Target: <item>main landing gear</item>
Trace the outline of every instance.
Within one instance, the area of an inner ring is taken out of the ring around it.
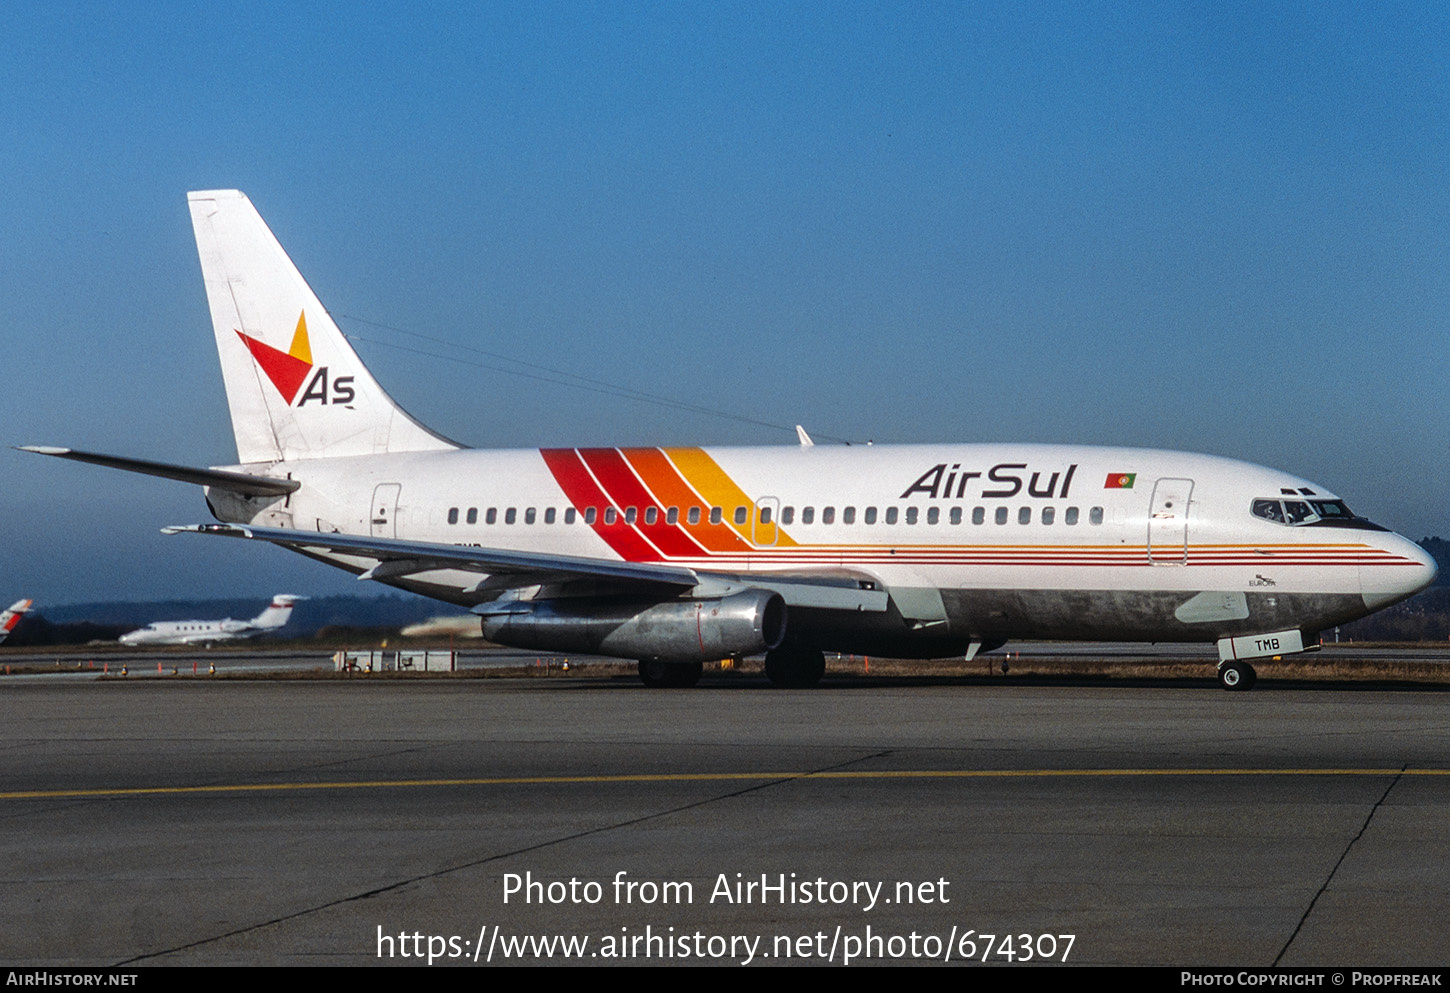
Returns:
[[[808,688],[818,684],[826,671],[823,651],[799,646],[781,646],[767,653],[765,659],[765,673],[774,686],[784,688]]]
[[[639,676],[646,687],[655,688],[686,688],[694,686],[702,676],[702,662],[666,662],[658,660],[641,660],[638,664]]]
[[[1256,673],[1253,666],[1243,660],[1222,661],[1218,667],[1218,678],[1221,685],[1224,689],[1234,691],[1245,691],[1251,689],[1256,681]]]

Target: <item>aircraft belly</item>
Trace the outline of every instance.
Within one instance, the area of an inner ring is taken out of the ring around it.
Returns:
[[[938,590],[947,617],[944,624],[924,625],[897,608],[898,593],[903,606],[919,602],[919,592],[894,589],[892,606],[886,613],[862,614],[793,609],[790,616],[789,636],[827,649],[913,658],[947,657],[962,654],[970,641],[995,638],[1124,641],[1211,642],[1218,638],[1294,628],[1315,632],[1368,614],[1364,600],[1358,593],[1254,593],[1229,595],[1227,607],[1219,611],[1180,608],[1203,595],[1176,591],[1110,590],[955,589]]]

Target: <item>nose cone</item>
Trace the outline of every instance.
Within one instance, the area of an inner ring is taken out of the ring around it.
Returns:
[[[1397,534],[1390,534],[1383,537],[1378,554],[1363,561],[1360,567],[1362,595],[1368,609],[1377,610],[1407,598],[1431,585],[1437,576],[1438,568],[1433,558],[1417,544]]]

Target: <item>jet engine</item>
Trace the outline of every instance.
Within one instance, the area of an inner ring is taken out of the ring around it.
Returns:
[[[751,589],[720,598],[664,601],[623,598],[567,598],[489,605],[482,621],[482,636],[501,645],[555,652],[574,652],[643,660],[698,662],[762,653],[776,648],[784,638],[787,610],[781,595],[771,591]]]

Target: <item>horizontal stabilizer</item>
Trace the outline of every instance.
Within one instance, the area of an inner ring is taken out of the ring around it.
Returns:
[[[190,467],[124,457],[78,451],[66,448],[42,446],[20,446],[19,450],[52,456],[227,490],[248,496],[283,496],[298,489],[301,484],[294,480],[259,476],[222,470]]]

